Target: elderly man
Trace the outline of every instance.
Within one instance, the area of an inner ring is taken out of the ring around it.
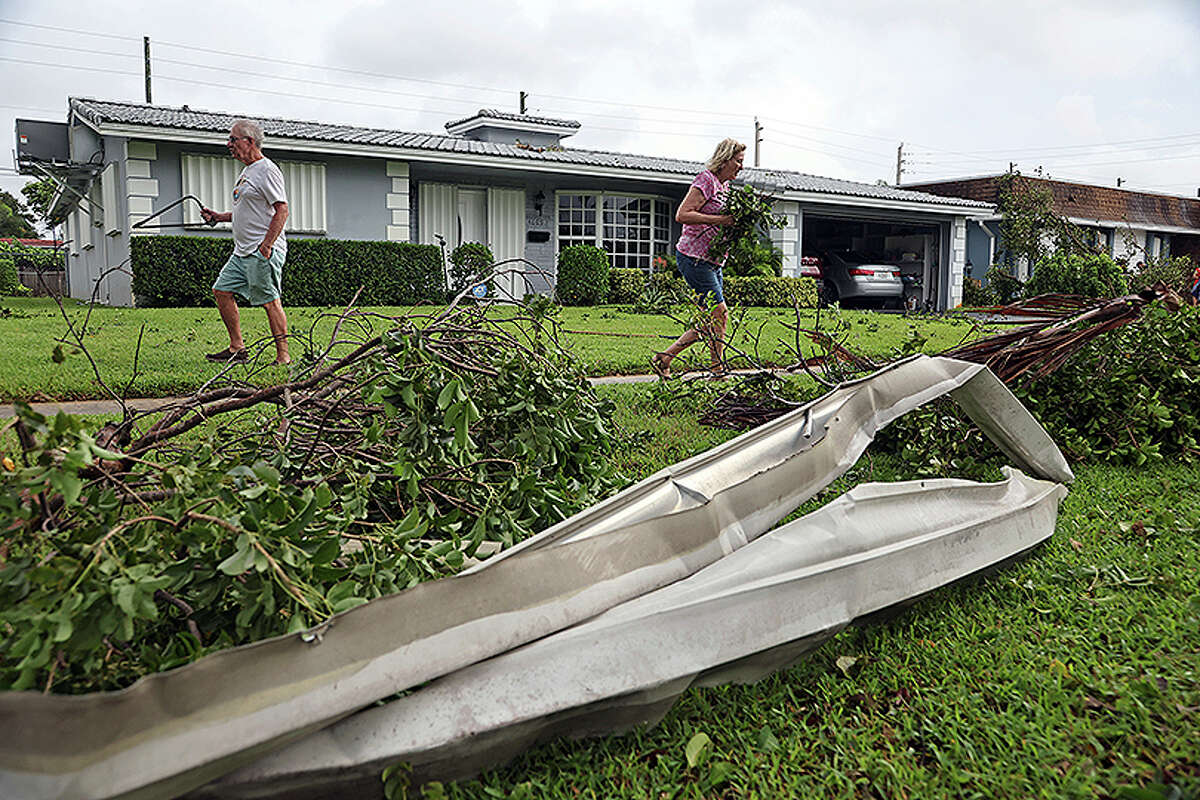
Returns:
[[[242,335],[236,294],[250,304],[264,307],[276,347],[276,364],[290,364],[287,339],[287,323],[281,300],[282,269],[286,254],[286,241],[283,231],[288,215],[288,206],[282,173],[276,164],[264,156],[261,150],[263,135],[260,125],[248,120],[238,120],[232,125],[227,145],[232,155],[245,165],[232,190],[232,212],[217,212],[205,207],[200,211],[206,223],[232,222],[234,245],[233,253],[220,272],[212,289],[222,319],[227,329],[230,342],[227,349],[206,355],[210,361],[246,361],[245,344]]]

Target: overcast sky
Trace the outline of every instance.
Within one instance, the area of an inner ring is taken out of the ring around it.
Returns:
[[[486,107],[515,111],[521,89],[529,93],[529,113],[580,120],[582,127],[566,146],[703,160],[724,135],[752,144],[755,115],[764,124],[761,165],[865,182],[895,179],[897,147],[904,142],[904,182],[1001,172],[1012,162],[1028,174],[1040,166],[1053,177],[1196,196],[1200,169],[1200,0],[841,0],[837,2],[526,2],[390,2],[386,0],[208,0],[196,3],[53,0],[0,0],[0,121],[11,138],[16,117],[64,121],[67,96],[143,102],[142,35],[151,37],[154,103],[219,111],[442,133],[444,123]],[[0,186],[15,192],[27,179],[13,175],[12,138],[0,167]]]

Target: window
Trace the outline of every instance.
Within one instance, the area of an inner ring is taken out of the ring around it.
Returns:
[[[571,245],[588,244],[600,247],[609,253],[611,265],[616,268],[639,268],[649,271],[653,255],[668,251],[670,243],[670,200],[654,197],[596,193],[580,194],[560,193],[557,198],[558,214],[558,249]]]
[[[276,161],[284,177],[289,211],[285,232],[326,233],[325,164],[306,162]],[[244,165],[230,157],[183,154],[181,158],[183,195],[196,195],[204,205],[219,211],[229,211],[233,186]],[[196,203],[184,203],[184,224],[190,226],[204,227]],[[217,227],[230,228],[226,222]]]

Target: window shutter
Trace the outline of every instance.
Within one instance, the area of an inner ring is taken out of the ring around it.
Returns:
[[[284,177],[286,194],[288,198],[289,214],[285,228],[285,232],[326,233],[325,165],[321,163],[280,161],[276,162]],[[195,195],[206,206],[218,211],[230,209],[232,191],[243,165],[231,157],[184,154],[181,158],[183,182],[183,193]],[[184,224],[191,226],[204,226],[198,207],[193,203],[184,203]],[[220,223],[217,228],[230,229],[229,223]]]

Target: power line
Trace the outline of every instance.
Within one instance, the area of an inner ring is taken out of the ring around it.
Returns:
[[[1200,132],[1182,134],[1160,137],[1154,137],[1088,144],[1074,145],[1049,146],[1029,148],[1007,148],[986,150],[966,151],[945,150],[919,144],[917,146],[931,151],[970,157],[977,155],[997,154],[1006,155],[1040,153],[1048,151],[1073,149],[1091,149],[1126,144],[1132,144],[1167,141],[1182,139],[1200,139]]]
[[[139,41],[141,37],[135,37],[96,32],[48,25],[25,22],[5,19],[0,19],[0,23],[76,34],[85,35],[118,40],[133,41]]]
[[[895,141],[895,137],[888,137],[856,133],[830,128],[765,116],[761,119],[768,121],[787,127],[796,127],[805,128],[849,136],[880,141],[891,142]]]
[[[790,139],[816,143],[826,146],[844,149],[875,156],[879,155],[878,151],[839,144],[811,137],[777,132],[777,135]]]
[[[773,140],[769,138],[766,140],[786,148],[790,149],[823,154],[831,158],[853,161],[867,164],[878,167],[888,167],[889,165],[883,162],[859,158],[838,153],[829,153],[828,151],[819,149],[790,144],[782,141]]]
[[[100,72],[112,74],[141,77],[142,72],[131,72],[88,66],[36,61],[25,59],[20,59],[0,56],[0,61],[39,66],[82,70],[92,72]]]
[[[114,57],[123,58],[140,58],[140,56],[135,54],[119,53],[115,52],[74,47],[63,45],[28,41],[16,39],[4,38],[0,37],[0,42],[2,42],[61,50]]]

